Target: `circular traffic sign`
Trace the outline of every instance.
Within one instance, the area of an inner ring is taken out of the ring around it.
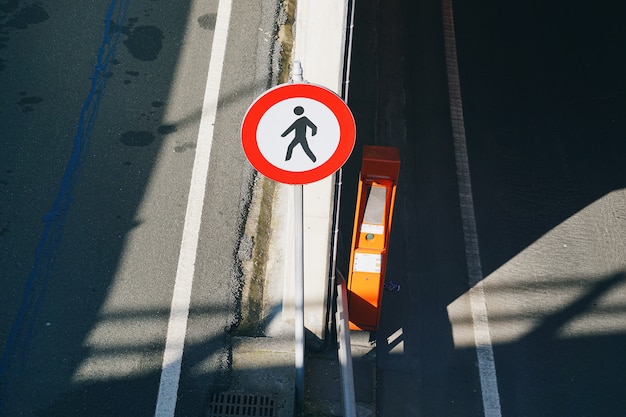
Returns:
[[[261,173],[269,178],[282,183],[293,184],[305,184],[317,181],[327,177],[335,172],[346,162],[354,147],[356,134],[356,127],[352,113],[344,101],[332,91],[323,87],[306,83],[282,84],[269,90],[255,100],[246,113],[241,128],[241,139],[244,152],[252,165]]]

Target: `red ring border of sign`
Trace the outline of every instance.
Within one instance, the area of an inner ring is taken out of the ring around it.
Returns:
[[[307,83],[281,84],[265,92],[255,100],[248,110],[244,118],[241,129],[241,137],[243,150],[251,164],[261,173],[267,177],[280,183],[293,184],[306,184],[318,181],[332,175],[347,161],[355,145],[356,133],[356,126],[352,113],[344,101],[334,92],[324,87]],[[339,144],[332,157],[319,166],[307,171],[287,171],[272,165],[262,154],[258,146],[256,133],[258,125],[262,117],[272,106],[284,100],[298,97],[309,98],[317,101],[328,107],[335,116],[339,124],[340,135]]]

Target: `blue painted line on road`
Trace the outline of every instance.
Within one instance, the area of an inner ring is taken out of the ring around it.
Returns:
[[[58,193],[51,208],[43,217],[44,227],[35,254],[34,263],[26,283],[20,307],[10,330],[0,363],[0,415],[9,391],[12,367],[22,364],[26,357],[35,322],[44,299],[45,292],[54,262],[55,253],[62,237],[67,215],[72,201],[75,188],[79,178],[80,169],[90,142],[92,129],[96,120],[108,77],[108,70],[113,61],[130,0],[113,0],[108,8],[105,20],[104,36],[97,54],[97,61],[91,78],[91,87],[81,109],[73,142],[73,148],[64,172]]]

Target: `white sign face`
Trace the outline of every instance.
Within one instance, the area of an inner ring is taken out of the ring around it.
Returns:
[[[297,172],[309,171],[325,163],[335,154],[340,142],[340,126],[336,116],[331,110],[319,101],[303,97],[296,97],[283,100],[270,107],[263,115],[259,121],[256,133],[258,148],[263,157],[274,166],[286,171]]]
[[[248,160],[258,172],[275,181],[287,184],[307,184],[319,181],[332,175],[348,160],[354,146],[356,137],[356,127],[352,113],[341,97],[326,88],[307,83],[292,83],[278,86],[266,91],[254,101],[244,116],[241,128],[241,144]]]

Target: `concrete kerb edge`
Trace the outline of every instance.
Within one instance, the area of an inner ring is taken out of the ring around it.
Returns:
[[[279,417],[290,417],[294,416],[295,382],[294,325],[283,319],[283,295],[285,291],[285,248],[283,243],[287,237],[288,201],[285,194],[289,187],[274,182],[257,173],[252,189],[252,194],[241,245],[245,249],[238,254],[243,274],[241,285],[240,324],[243,328],[234,329],[232,338],[230,391],[248,394],[270,396],[276,399]],[[290,66],[293,40],[292,31],[296,0],[277,0],[276,31],[276,48],[274,52],[271,84],[287,82]]]

